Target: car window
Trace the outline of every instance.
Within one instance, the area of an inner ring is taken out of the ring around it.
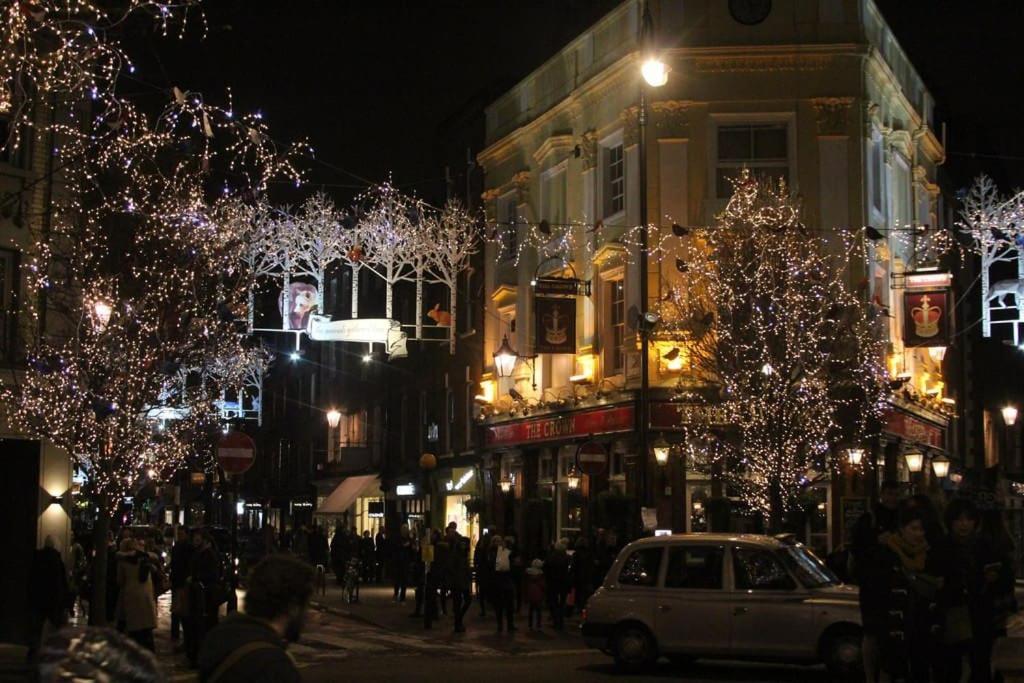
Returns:
[[[796,575],[802,585],[808,588],[818,588],[839,583],[838,577],[822,563],[820,559],[804,546],[798,545],[784,548],[780,554],[782,561],[792,573]]]
[[[652,587],[656,585],[663,549],[659,548],[645,548],[637,550],[630,554],[623,564],[618,577],[618,584],[636,586],[648,586]]]
[[[736,590],[792,590],[796,588],[795,583],[784,567],[772,552],[738,547],[733,549],[733,561]]]
[[[668,588],[703,589],[722,589],[722,561],[725,548],[713,546],[703,545],[699,546],[670,546],[668,563],[664,586]]]

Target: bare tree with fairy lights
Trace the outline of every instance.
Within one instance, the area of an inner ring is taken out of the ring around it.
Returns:
[[[792,508],[808,482],[807,471],[825,472],[830,465],[830,455],[842,441],[865,438],[882,409],[883,347],[864,305],[850,285],[851,269],[864,252],[854,235],[842,231],[814,232],[801,222],[800,209],[783,185],[757,180],[747,171],[736,182],[734,194],[714,226],[692,232],[684,241],[677,264],[678,282],[664,297],[665,334],[681,341],[690,365],[678,390],[684,403],[703,402],[716,405],[719,425],[688,423],[688,441],[704,445],[704,457],[719,462],[727,482],[739,490],[751,511],[765,515],[770,530],[780,530],[785,513]]]

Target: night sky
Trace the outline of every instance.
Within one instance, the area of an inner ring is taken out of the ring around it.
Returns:
[[[202,91],[211,102],[221,101],[230,86],[237,110],[262,110],[276,139],[309,138],[318,159],[308,165],[310,186],[325,188],[342,200],[390,172],[398,186],[431,197],[443,191],[443,170],[434,153],[438,126],[468,101],[484,93],[499,92],[534,69],[565,43],[617,4],[618,0],[567,0],[544,2],[517,0],[455,0],[272,2],[213,0],[204,3],[209,31],[204,41],[195,29],[181,42],[151,36],[130,45],[140,64],[135,87],[155,98],[172,85]],[[949,164],[955,183],[964,184],[977,172],[986,171],[1005,186],[1024,185],[1024,145],[1015,134],[1020,124],[1017,92],[1022,63],[1019,32],[1024,23],[1024,3],[1016,1],[879,0],[879,5],[937,101],[940,119],[948,121]]]

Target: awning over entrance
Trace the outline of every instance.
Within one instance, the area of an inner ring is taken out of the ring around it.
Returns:
[[[317,514],[340,514],[346,511],[361,494],[372,487],[379,487],[379,477],[375,475],[351,476],[343,480],[330,494],[316,511]]]

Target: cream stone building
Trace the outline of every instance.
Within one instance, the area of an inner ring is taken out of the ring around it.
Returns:
[[[497,523],[518,531],[527,545],[593,528],[594,500],[604,490],[635,496],[637,400],[641,366],[635,316],[651,308],[671,281],[676,259],[651,257],[647,273],[639,272],[635,239],[642,191],[647,193],[650,244],[672,244],[671,226],[710,225],[730,194],[729,178],[745,167],[757,174],[784,178],[802,202],[806,224],[825,227],[873,228],[884,236],[870,249],[871,259],[851,280],[867,280],[871,301],[888,320],[890,372],[906,384],[886,420],[886,438],[865,446],[889,476],[907,476],[904,453],[910,449],[933,455],[944,451],[948,413],[941,373],[942,348],[904,348],[903,289],[892,286],[908,272],[935,265],[929,239],[943,208],[935,173],[945,159],[941,132],[935,129],[932,97],[872,0],[782,0],[751,2],[716,0],[651,0],[656,50],[671,69],[664,87],[647,87],[648,117],[644,141],[639,128],[641,1],[627,0],[588,29],[487,108],[487,146],[478,158],[486,173],[484,200],[493,240],[485,257],[486,305],[481,417],[486,451],[484,464],[507,489]],[[662,472],[651,465],[658,528],[706,530],[709,501],[729,493],[673,462]],[[574,275],[591,287],[575,298],[575,353],[535,353],[535,281],[538,277]],[[655,340],[650,349],[651,434],[678,441],[680,414],[665,403],[686,367],[684,353],[671,360],[672,341]],[[839,540],[845,515],[855,512],[857,489],[822,481],[817,489],[819,517],[807,519],[807,538],[823,550]],[[573,490],[578,445],[594,439],[606,447],[608,463],[588,465],[579,491]],[[493,356],[505,337],[520,357],[512,377],[499,378]],[[647,187],[640,183],[640,145],[646,145]],[[550,244],[534,248],[539,228],[552,234]],[[641,301],[639,281],[648,277],[649,301]],[[570,268],[564,270],[558,258],[568,244]]]

